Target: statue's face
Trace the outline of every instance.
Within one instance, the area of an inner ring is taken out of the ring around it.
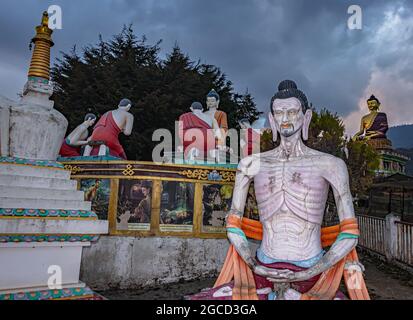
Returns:
[[[285,137],[289,137],[302,129],[304,122],[304,113],[303,115],[301,104],[299,100],[293,97],[286,99],[276,99],[273,104],[273,115],[274,121],[281,135]]]
[[[369,101],[367,102],[369,110],[371,111],[375,111],[378,110],[380,105],[379,104],[376,100],[371,100],[373,101]]]
[[[206,100],[207,107],[208,109],[215,108],[217,109],[218,107],[218,103],[219,103],[215,97],[207,97],[207,102]]]

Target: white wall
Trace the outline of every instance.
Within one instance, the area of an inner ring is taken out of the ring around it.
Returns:
[[[162,237],[137,238],[131,237],[102,236],[96,244],[83,250],[81,273],[81,280],[85,282],[95,290],[105,290],[110,288],[123,289],[135,289],[165,283],[171,283],[179,281],[180,279],[191,280],[203,277],[217,276],[222,267],[229,245],[228,239],[209,239]]]

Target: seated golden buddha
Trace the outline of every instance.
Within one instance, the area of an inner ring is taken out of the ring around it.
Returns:
[[[382,112],[379,112],[380,105],[380,101],[373,95],[367,100],[367,103],[370,113],[362,117],[361,121],[360,130],[353,138],[355,140],[365,140],[382,139],[386,140],[390,143],[387,139],[386,134],[388,130],[388,123],[386,114]]]

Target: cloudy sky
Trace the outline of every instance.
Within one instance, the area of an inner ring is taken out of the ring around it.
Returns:
[[[373,92],[382,101],[383,111],[387,112],[391,125],[413,123],[412,103],[413,99],[413,0],[390,1],[384,0],[351,0],[157,0],[2,0],[0,16],[0,94],[14,100],[24,84],[30,56],[28,44],[41,17],[41,13],[51,5],[60,5],[63,11],[63,30],[55,30],[54,39],[53,59],[59,56],[61,51],[68,51],[74,45],[80,47],[97,42],[99,33],[106,39],[119,32],[124,24],[133,23],[137,35],[147,35],[150,44],[162,39],[162,54],[168,53],[176,42],[192,59],[219,66],[234,83],[236,91],[243,92],[248,88],[255,98],[260,111],[268,111],[270,99],[280,81],[287,78],[295,80],[317,108],[326,107],[338,113],[344,118],[348,133],[353,134],[358,129],[360,116],[367,112],[365,101]],[[347,26],[348,15],[347,10],[352,3],[362,7],[362,30],[350,30]]]

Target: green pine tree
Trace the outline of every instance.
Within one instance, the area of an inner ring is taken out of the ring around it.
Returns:
[[[148,45],[145,36],[138,40],[131,26],[125,26],[119,35],[115,35],[110,41],[104,41],[100,36],[98,44],[85,47],[79,55],[75,47],[70,53],[62,53],[62,58],[58,59],[52,70],[51,74],[54,85],[54,99],[57,109],[63,113],[69,121],[69,132],[82,122],[86,113],[92,112],[99,116],[116,107],[122,98],[128,98],[134,103],[131,111],[135,118],[134,129],[130,137],[120,136],[120,140],[129,159],[136,160],[151,160],[152,150],[156,143],[152,141],[152,133],[159,128],[165,128],[174,132],[174,124],[182,113],[188,112],[193,101],[200,101],[205,107],[206,95],[211,89],[215,89],[221,96],[220,109],[227,112],[230,127],[237,127],[239,117],[247,116],[253,120],[258,113],[252,97],[249,93],[244,97],[234,93],[231,81],[215,66],[193,61],[176,45],[163,61],[159,58],[160,40],[154,45]]]

